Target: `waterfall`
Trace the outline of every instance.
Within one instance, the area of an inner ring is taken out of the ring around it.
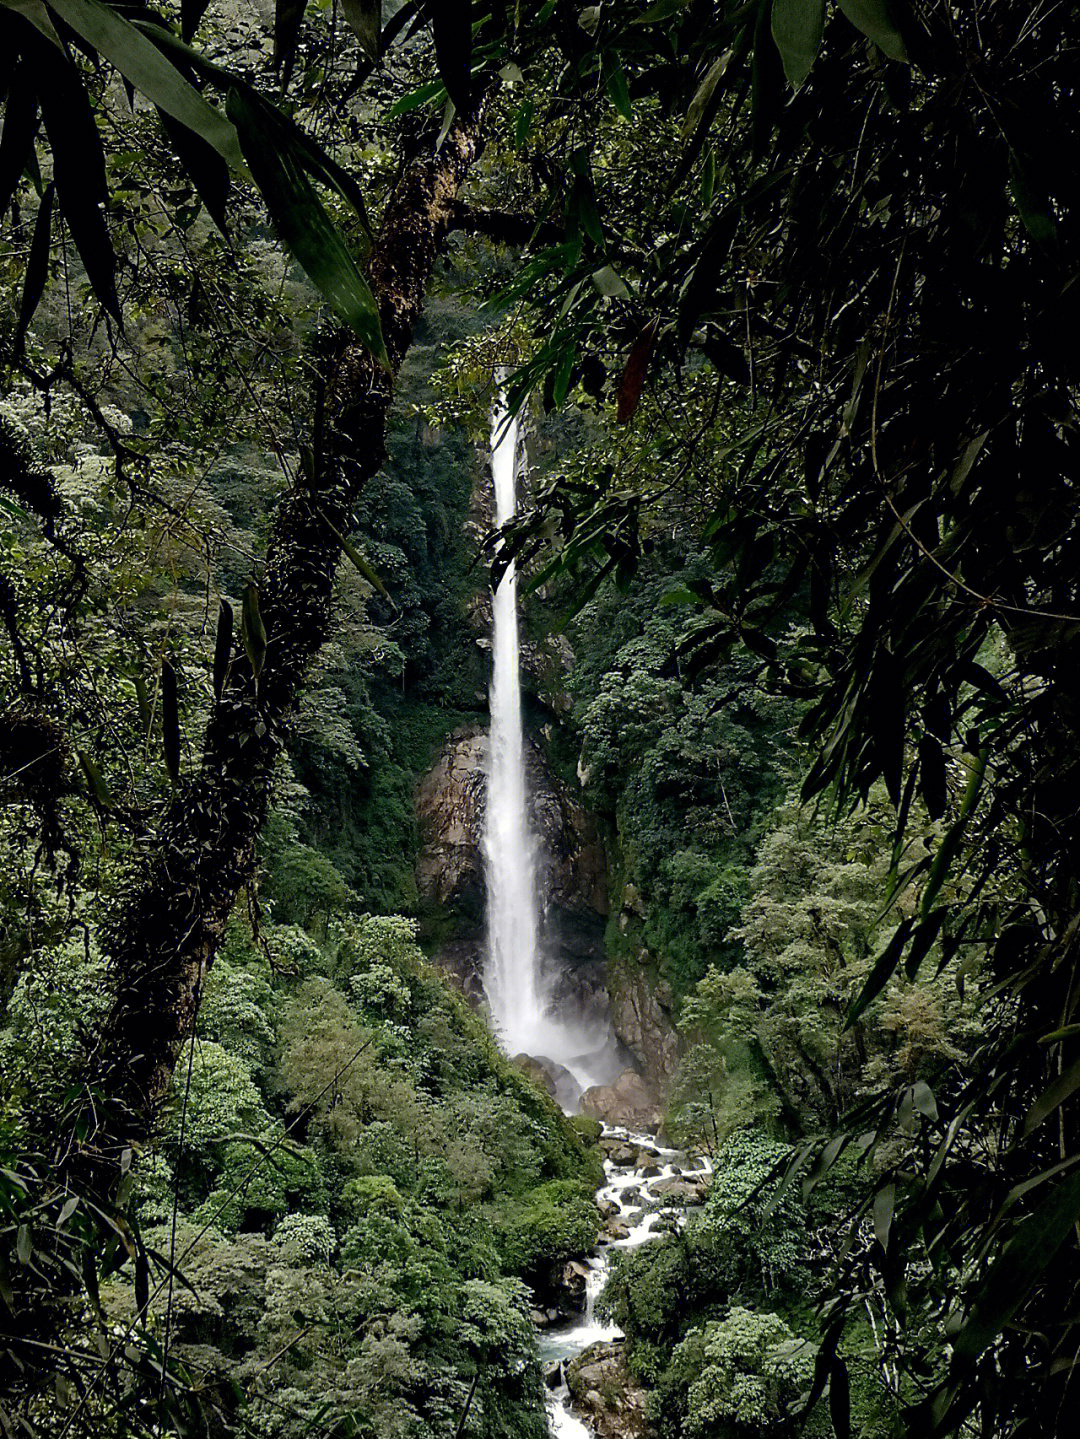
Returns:
[[[536,871],[536,845],[529,818],[521,695],[517,579],[512,561],[505,571],[493,599],[493,669],[490,693],[490,728],[484,844],[487,886],[488,946],[485,987],[494,1025],[508,1053],[534,1052],[548,1005],[547,987],[543,981]],[[496,524],[501,526],[515,515],[518,468],[518,427],[516,417],[508,416],[501,397],[493,409],[491,461],[494,487]]]
[[[555,999],[558,978],[543,954],[537,840],[531,824],[521,690],[517,578],[513,562],[506,568],[493,599],[492,672],[484,834],[488,937],[483,985],[493,1026],[505,1051],[553,1062],[557,1098],[567,1108],[575,1108],[583,1091],[593,1085],[610,1083],[624,1067],[611,1027]],[[509,415],[500,392],[492,413],[491,452],[496,524],[502,526],[516,514],[519,438],[516,418]]]

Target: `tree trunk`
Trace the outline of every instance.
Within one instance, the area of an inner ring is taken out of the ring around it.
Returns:
[[[103,1199],[111,1193],[124,1149],[148,1139],[183,1045],[192,1033],[205,977],[240,889],[252,875],[257,837],[265,816],[272,773],[304,675],[330,628],[333,584],[354,502],[385,457],[385,430],[396,374],[409,345],[438,252],[451,223],[458,189],[481,150],[482,102],[453,128],[438,152],[409,164],[389,197],[368,277],[378,302],[391,369],[383,370],[352,334],[338,334],[317,359],[314,464],[285,495],[275,516],[258,594],[267,640],[264,666],[257,677],[238,642],[225,691],[210,713],[199,771],[181,784],[145,862],[134,874],[110,924],[108,948],[118,981],[115,1001],[87,1070],[93,1123],[79,1150],[63,1157]]]

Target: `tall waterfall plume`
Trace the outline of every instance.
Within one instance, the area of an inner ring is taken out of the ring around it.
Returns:
[[[574,1107],[587,1087],[611,1082],[622,1067],[609,1020],[601,1025],[564,999],[556,1003],[559,976],[545,959],[538,878],[538,843],[531,822],[522,705],[517,579],[513,562],[506,568],[493,599],[493,651],[484,835],[488,933],[484,988],[495,1032],[509,1055],[523,1053],[554,1063],[558,1098],[567,1107]],[[515,516],[517,500],[519,436],[516,418],[508,415],[501,394],[492,412],[491,450],[496,522],[500,526]]]
[[[490,726],[484,842],[488,917],[488,956],[485,974],[485,988],[495,1027],[508,1053],[536,1052],[535,1045],[550,1001],[541,963],[539,906],[536,872],[536,844],[529,817],[520,675],[520,654],[516,571],[512,562],[504,573],[493,599],[493,669],[490,693]],[[518,468],[518,427],[516,418],[507,415],[501,396],[493,411],[491,460],[494,486],[496,523],[501,526],[515,515]]]

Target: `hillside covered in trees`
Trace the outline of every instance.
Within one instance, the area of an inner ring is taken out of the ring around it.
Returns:
[[[0,0],[0,1430],[11,1439],[301,1439],[733,1439],[1054,1436],[1074,1429],[1080,1282],[1080,890],[1080,591],[1076,323],[1080,316],[1080,24],[1076,10],[1034,0],[516,0],[156,0]],[[592,1058],[506,1044],[492,986],[493,595],[514,584],[514,695],[543,996]],[[509,432],[517,511],[497,527],[492,459]]]

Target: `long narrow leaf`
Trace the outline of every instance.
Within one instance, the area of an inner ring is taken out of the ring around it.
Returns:
[[[1080,1213],[1080,1176],[1079,1172],[1062,1181],[1038,1210],[1025,1221],[991,1267],[954,1345],[955,1364],[961,1368],[975,1361],[1012,1319],[1049,1263],[1071,1233]]]
[[[20,309],[15,332],[14,345],[16,352],[20,350],[27,330],[40,301],[47,280],[51,241],[51,223],[55,186],[50,183],[46,188],[40,204],[26,268]]]
[[[108,198],[103,146],[82,80],[74,63],[60,56],[44,41],[38,41],[33,51],[39,83],[39,94],[45,129],[53,152],[54,182],[60,208],[99,302],[120,323],[121,317],[115,282],[116,261],[103,214]]]
[[[24,60],[16,66],[12,75],[4,108],[3,130],[0,139],[0,217],[6,212],[30,157],[39,122],[38,100],[29,67]]]
[[[260,110],[239,87],[231,88],[226,107],[239,132],[244,154],[281,238],[325,298],[358,335],[382,366],[389,366],[376,302],[367,282],[324,209],[304,169],[303,158],[292,145],[279,146],[267,135]]]
[[[150,40],[113,10],[95,0],[52,0],[52,7],[78,34],[115,65],[126,78],[152,102],[211,145],[235,169],[243,168],[240,149],[234,126],[206,101]]]

